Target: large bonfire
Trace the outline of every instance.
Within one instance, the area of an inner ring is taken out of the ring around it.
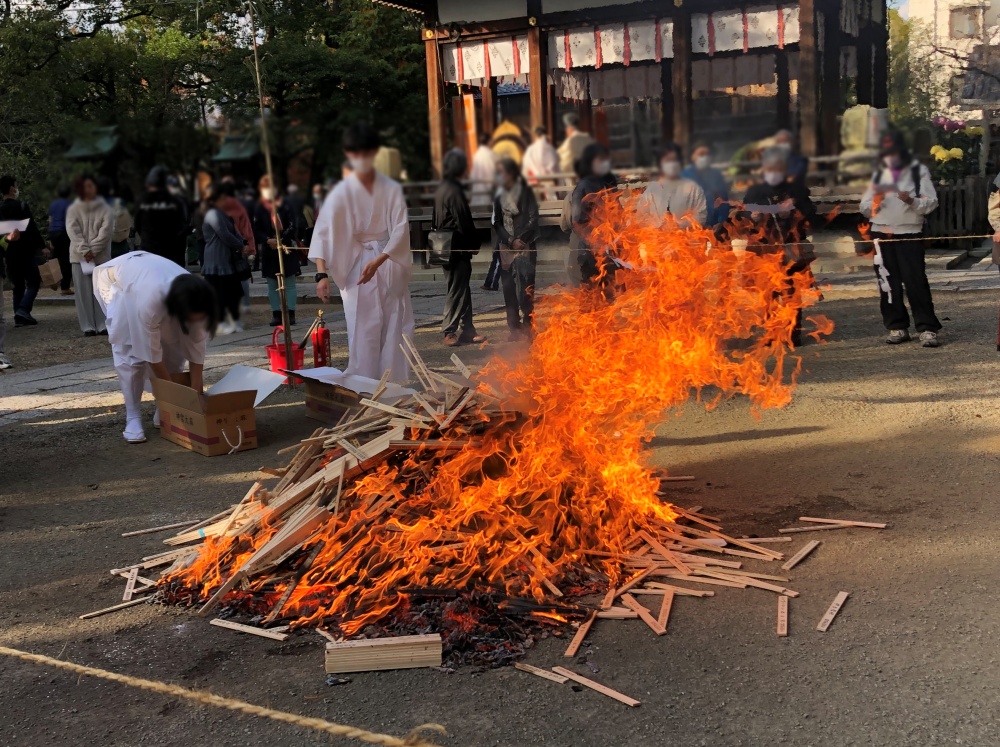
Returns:
[[[560,620],[573,613],[557,595],[590,593],[620,580],[630,537],[670,527],[677,514],[657,493],[661,484],[642,452],[666,412],[696,397],[710,406],[727,397],[746,395],[755,411],[788,404],[801,361],[790,348],[797,313],[818,300],[807,273],[788,276],[780,254],[735,254],[709,231],[643,222],[628,201],[609,200],[601,206],[597,242],[613,247],[619,268],[602,290],[563,289],[539,299],[536,337],[519,360],[495,359],[471,381],[422,371],[427,395],[387,404],[414,413],[408,419],[385,409],[370,408],[342,427],[322,432],[302,446],[313,466],[270,490],[252,491],[242,506],[195,551],[181,557],[159,583],[168,601],[230,608],[300,626],[329,626],[350,637],[369,627],[420,632],[451,624],[475,624],[474,615],[415,615],[416,600],[437,594],[463,600],[461,609],[523,610]],[[815,336],[829,331],[829,321],[815,316],[805,322]]]

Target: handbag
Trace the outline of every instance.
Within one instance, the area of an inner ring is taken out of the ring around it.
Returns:
[[[452,254],[452,248],[454,237],[454,232],[450,231],[431,231],[428,235],[428,240],[430,249],[429,254],[429,264],[433,266],[444,266],[449,264]]]
[[[241,250],[231,250],[231,262],[234,273],[240,281],[248,280],[252,278],[252,269],[250,263]]]

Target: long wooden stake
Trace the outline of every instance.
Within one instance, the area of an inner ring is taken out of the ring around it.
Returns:
[[[564,658],[571,658],[576,655],[582,643],[589,631],[596,617],[596,612],[593,610],[586,620],[582,623],[571,641],[569,646],[564,653]]]
[[[778,596],[776,633],[780,637],[786,637],[788,634],[788,620],[789,598],[786,596]]]
[[[800,517],[799,521],[811,523],[838,525],[882,529],[886,529],[887,523],[864,522],[860,521],[842,520],[808,517]]]
[[[552,671],[569,679],[625,704],[631,707],[641,706],[641,702],[603,685],[562,667],[553,667]]]
[[[790,570],[809,555],[814,550],[822,543],[816,539],[808,543],[791,558],[781,566],[783,570]]]
[[[666,632],[669,618],[675,594],[673,590],[666,590],[663,597],[657,620],[658,625]]]
[[[817,631],[826,632],[841,609],[849,596],[849,592],[840,591],[817,626]]]

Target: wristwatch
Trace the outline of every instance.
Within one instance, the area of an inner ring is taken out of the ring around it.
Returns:
[[[315,282],[318,283],[329,278],[329,275],[326,273],[317,273],[315,276]]]

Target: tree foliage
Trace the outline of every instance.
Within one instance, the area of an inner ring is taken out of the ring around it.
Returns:
[[[889,75],[889,111],[891,120],[898,126],[907,130],[928,126],[932,118],[939,113],[940,102],[947,96],[948,84],[942,78],[936,62],[929,28],[918,20],[902,18],[898,10],[889,9],[890,28],[889,51],[890,70]]]

